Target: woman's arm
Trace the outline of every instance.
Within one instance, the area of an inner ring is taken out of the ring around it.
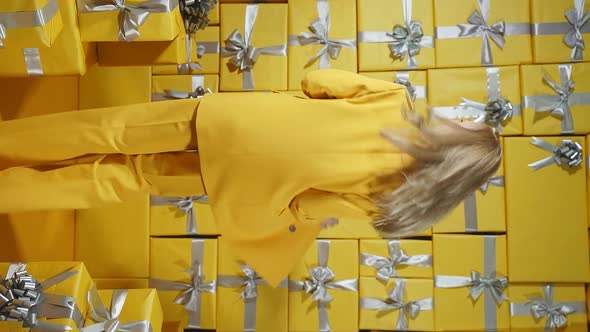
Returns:
[[[350,98],[362,96],[368,94],[401,89],[405,87],[394,83],[366,77],[358,74],[346,71],[331,69],[326,69],[309,72],[302,81],[302,89],[305,94],[311,98],[322,99]]]

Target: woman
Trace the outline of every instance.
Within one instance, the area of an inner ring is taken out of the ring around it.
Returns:
[[[323,227],[335,224],[339,218],[373,218],[373,225],[385,237],[408,236],[430,227],[495,173],[501,161],[501,147],[493,130],[484,125],[444,121],[431,128],[416,113],[404,110],[412,107],[404,86],[337,70],[323,70],[310,73],[302,83],[303,92],[312,99],[296,98],[280,94],[251,93],[213,94],[203,98],[56,114],[0,123],[0,185],[0,212],[30,209],[81,209],[112,202],[122,202],[139,193],[172,196],[208,195],[219,230],[240,257],[272,285],[279,284],[302,256]]]

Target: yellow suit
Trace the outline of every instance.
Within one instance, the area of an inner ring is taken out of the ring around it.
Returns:
[[[407,127],[399,109],[411,102],[403,86],[337,70],[322,70],[309,73],[302,83],[303,91],[313,99],[303,99],[280,94],[251,93],[213,94],[198,100],[186,100],[61,114],[0,123],[0,162],[29,167],[17,167],[0,172],[0,212],[16,206],[22,209],[32,206],[14,201],[16,196],[32,194],[35,188],[52,195],[49,203],[33,203],[33,208],[81,208],[94,206],[100,203],[124,201],[128,195],[138,192],[180,196],[207,193],[218,228],[240,257],[272,285],[277,285],[285,278],[319,233],[321,220],[331,217],[365,216],[374,210],[368,196],[384,188],[376,179],[411,166],[413,160],[397,150],[379,135],[380,129]],[[198,147],[199,153],[177,152]],[[57,162],[57,165],[39,167],[34,165]],[[30,181],[32,177],[46,187],[42,187]],[[43,139],[36,140],[28,136],[35,134]],[[196,115],[196,141],[193,124]]]

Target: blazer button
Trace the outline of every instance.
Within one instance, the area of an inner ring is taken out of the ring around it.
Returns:
[[[292,224],[289,226],[289,231],[291,232],[295,232],[296,230],[296,226]]]

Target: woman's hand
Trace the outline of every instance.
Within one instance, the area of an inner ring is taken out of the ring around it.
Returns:
[[[328,228],[336,226],[339,222],[338,218],[332,217],[325,220],[320,223],[321,229],[328,229]]]

